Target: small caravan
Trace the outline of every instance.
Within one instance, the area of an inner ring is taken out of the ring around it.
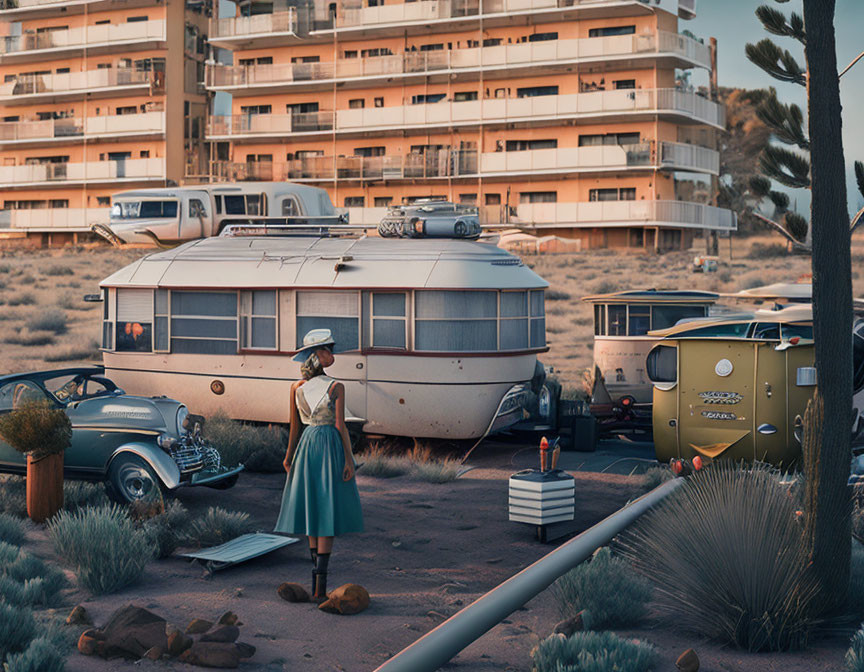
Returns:
[[[601,375],[611,399],[629,396],[637,403],[652,402],[652,385],[645,371],[645,358],[658,339],[649,331],[669,328],[681,320],[705,317],[718,298],[718,294],[702,291],[669,291],[651,289],[623,291],[583,297],[583,301],[593,305],[594,319],[594,365]]]
[[[93,230],[113,244],[140,244],[175,245],[182,242],[219,235],[226,226],[248,224],[334,225],[343,222],[325,190],[307,185],[273,182],[245,182],[233,184],[215,184],[170,188],[158,188],[119,192],[113,196],[109,224],[94,226]]]
[[[308,330],[328,327],[336,338],[338,356],[329,374],[346,384],[346,407],[360,420],[366,433],[456,439],[478,438],[518,422],[544,376],[536,356],[546,350],[544,296],[547,283],[513,255],[493,245],[476,241],[280,234],[250,235],[231,229],[224,236],[202,239],[144,257],[103,280],[103,357],[107,375],[132,394],[177,396],[194,412],[209,415],[221,410],[237,420],[288,423],[288,388],[299,376],[299,365],[291,359]]]
[[[789,467],[800,458],[802,417],[816,386],[811,305],[792,305],[781,309],[755,311],[751,314],[712,318],[685,323],[653,334],[659,340],[648,355],[646,365],[648,375],[654,385],[653,426],[655,449],[659,461],[700,456],[751,461],[763,461]],[[864,329],[859,321],[855,327],[855,392],[864,388]],[[853,403],[860,413],[863,399],[858,394]]]

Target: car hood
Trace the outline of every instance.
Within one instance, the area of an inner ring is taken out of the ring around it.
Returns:
[[[178,434],[176,419],[178,409],[184,406],[180,402],[164,397],[151,398],[126,395],[84,400],[67,409],[74,426],[80,426],[114,428],[125,428],[137,430],[149,430],[174,436]]]

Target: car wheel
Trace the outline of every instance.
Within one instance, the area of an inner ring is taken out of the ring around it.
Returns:
[[[239,473],[232,476],[213,483],[211,484],[207,484],[206,487],[208,487],[219,490],[226,490],[232,488],[237,482],[239,478]]]
[[[108,476],[109,493],[114,500],[124,504],[145,500],[160,500],[162,496],[162,484],[158,477],[148,463],[137,455],[129,454],[121,454],[112,461],[110,466]]]

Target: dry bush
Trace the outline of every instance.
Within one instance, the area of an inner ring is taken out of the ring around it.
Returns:
[[[68,330],[67,321],[67,317],[63,311],[52,309],[33,316],[25,322],[26,329],[32,332],[50,332],[56,335],[62,335]]]
[[[254,525],[251,520],[248,513],[242,512],[228,511],[220,507],[210,507],[204,515],[198,515],[187,524],[183,533],[183,543],[198,547],[211,546],[221,544],[242,535],[254,531]]]
[[[747,255],[749,259],[759,260],[770,259],[781,257],[788,257],[788,252],[786,246],[781,243],[770,243],[766,244],[758,242],[754,242]]]
[[[37,301],[34,295],[30,292],[22,292],[5,299],[8,306],[22,306],[35,305]]]
[[[43,269],[42,273],[47,276],[70,276],[75,275],[75,270],[68,266],[59,264],[53,264]]]
[[[3,342],[10,345],[16,345],[28,347],[39,347],[54,344],[54,336],[49,332],[31,332],[26,330],[22,330],[5,338]]]
[[[659,653],[653,645],[637,639],[624,639],[611,632],[576,632],[569,639],[563,635],[552,635],[541,642],[532,652],[532,671],[537,672],[648,672],[656,669],[659,662]]]
[[[100,344],[95,340],[91,340],[89,347],[83,348],[79,346],[67,346],[63,348],[52,349],[51,353],[44,356],[44,361],[52,363],[88,360],[101,360]]]

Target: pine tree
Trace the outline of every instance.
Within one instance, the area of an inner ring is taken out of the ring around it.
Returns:
[[[834,26],[835,0],[803,0],[803,17],[793,13],[789,16],[770,6],[760,6],[756,13],[768,33],[793,39],[804,45],[806,70],[802,69],[792,54],[767,39],[746,46],[747,58],[777,80],[806,86],[808,134],[803,131],[804,115],[799,107],[778,102],[775,92],[760,105],[759,117],[772,129],[773,137],[787,147],[773,145],[765,149],[760,164],[764,177],[752,180],[753,191],[769,198],[784,216],[788,235],[812,249],[814,340],[821,422],[817,423],[818,441],[811,436],[808,443],[816,452],[805,460],[805,517],[813,569],[824,589],[823,609],[828,610],[840,604],[848,587],[851,546],[850,510],[851,500],[847,484],[851,452],[852,384],[853,361],[850,335],[852,328],[851,245],[842,141],[841,110]],[[792,188],[809,188],[811,192],[811,226],[804,218],[788,211],[789,200],[787,195],[771,190],[771,179]],[[864,165],[855,163],[860,187],[864,187]],[[851,224],[852,229],[862,216],[860,211]]]

